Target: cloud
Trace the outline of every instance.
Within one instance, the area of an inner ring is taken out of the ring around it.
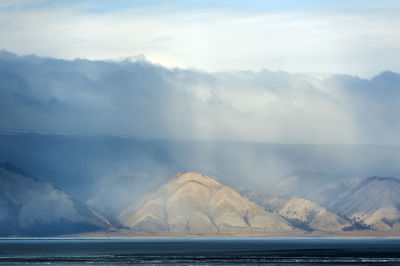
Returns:
[[[400,75],[393,72],[385,72],[371,79],[361,79],[353,76],[337,75],[294,74],[268,71],[207,72],[184,69],[172,69],[151,63],[140,57],[121,61],[60,60],[30,56],[20,56],[2,51],[0,55],[0,121],[1,129],[15,128],[57,132],[67,132],[83,134],[110,134],[131,135],[147,138],[172,138],[230,140],[293,143],[318,143],[383,144],[398,145],[400,124],[398,116],[400,103]]]
[[[201,8],[181,8],[176,4],[169,6],[157,4],[146,6],[126,6],[117,9],[106,8],[100,12],[95,12],[97,5],[92,1],[78,2],[69,5],[62,1],[53,3],[39,1],[35,4],[28,4],[23,1],[16,4],[0,8],[0,49],[5,49],[20,54],[34,54],[48,57],[68,59],[81,58],[96,59],[124,58],[131,55],[144,54],[149,60],[166,66],[183,68],[194,67],[210,71],[222,71],[242,69],[260,70],[264,68],[294,72],[342,73],[370,77],[374,74],[389,69],[399,72],[400,68],[397,63],[400,59],[400,37],[398,30],[400,23],[399,8],[374,9],[362,8],[344,9],[303,9],[298,5],[292,9],[253,10],[245,12],[226,4],[221,6],[207,5]]]

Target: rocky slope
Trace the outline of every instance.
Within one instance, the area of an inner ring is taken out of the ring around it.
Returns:
[[[335,232],[347,230],[352,226],[349,222],[332,212],[328,211],[323,207],[316,203],[302,198],[292,197],[285,205],[282,209],[279,210],[279,214],[284,217],[294,225],[304,230],[309,231],[324,231]]]
[[[400,231],[400,179],[389,177],[369,177],[367,178],[360,178],[342,179],[331,183],[321,188],[315,194],[314,199],[324,205],[329,209],[355,222],[368,227],[376,231]]]
[[[111,229],[112,225],[103,217],[84,204],[72,198],[61,190],[48,183],[41,182],[31,177],[13,165],[8,163],[0,163],[0,236],[48,236]]]
[[[124,225],[137,232],[162,233],[176,234],[203,235],[223,234],[228,235],[236,234],[294,232],[297,231],[276,213],[268,212],[262,207],[242,196],[234,190],[220,183],[214,179],[197,173],[190,172],[178,176],[147,197],[141,204],[133,204],[119,214],[118,220]]]
[[[346,230],[352,226],[349,222],[332,212],[328,211],[323,207],[316,203],[303,198],[291,197],[284,195],[274,195],[266,193],[259,193],[246,191],[241,194],[262,206],[267,210],[276,212],[288,221],[293,226],[306,231],[318,231],[337,232]]]

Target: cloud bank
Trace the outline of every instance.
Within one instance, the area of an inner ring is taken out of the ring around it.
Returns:
[[[170,138],[232,140],[289,143],[334,143],[399,145],[400,119],[400,73],[384,72],[370,79],[366,79],[345,75],[292,74],[284,72],[259,71],[211,72],[177,68],[171,69],[150,62],[141,57],[132,58],[120,61],[61,60],[31,56],[20,56],[4,51],[0,53],[0,129],[22,129],[83,134],[106,134],[131,135],[143,138]]]

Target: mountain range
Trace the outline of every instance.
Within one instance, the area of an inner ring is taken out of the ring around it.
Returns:
[[[297,195],[275,194],[245,190],[238,191],[224,184],[217,179],[194,172],[173,175],[167,182],[148,194],[140,200],[134,200],[116,210],[114,216],[106,218],[85,203],[75,199],[62,190],[47,182],[42,182],[9,163],[0,163],[0,236],[4,237],[73,235],[100,236],[223,236],[317,236],[364,235],[395,236],[400,235],[400,180],[392,177],[373,177],[340,179],[321,186],[308,199]]]

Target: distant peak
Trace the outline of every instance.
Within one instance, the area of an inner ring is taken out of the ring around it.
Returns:
[[[179,173],[177,174],[178,178],[205,178],[205,176],[199,173],[195,172],[188,172],[184,173]]]
[[[178,177],[173,182],[179,183],[188,182],[196,182],[207,185],[220,185],[220,183],[214,178],[206,176],[196,172],[187,172],[185,173],[175,175]]]

